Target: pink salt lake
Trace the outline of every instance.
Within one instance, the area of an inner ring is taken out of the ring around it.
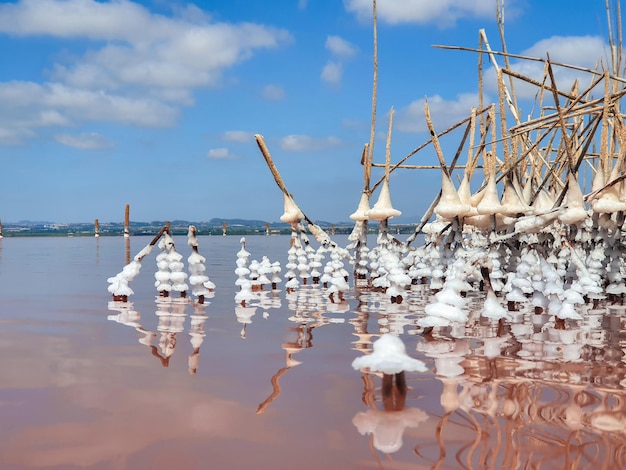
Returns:
[[[424,286],[413,286],[401,305],[391,305],[382,293],[352,290],[343,303],[330,303],[321,287],[303,286],[295,293],[266,293],[262,304],[252,304],[249,311],[236,310],[234,268],[240,237],[200,237],[199,251],[206,257],[207,275],[216,285],[215,295],[203,308],[179,301],[157,302],[154,285],[155,251],[143,260],[141,274],[130,284],[135,293],[127,306],[112,302],[107,283],[151,237],[3,238],[0,246],[0,470],[33,469],[318,469],[601,468],[626,468],[626,315],[623,305],[585,307],[585,321],[560,331],[550,326],[550,315],[527,314],[521,324],[509,325],[498,335],[494,326],[479,318],[480,296],[468,304],[475,313],[463,336],[454,338],[443,332],[427,342],[415,325],[430,297]],[[371,342],[388,330],[400,335],[410,355],[426,362],[428,372],[406,372],[407,395],[393,406],[382,396],[380,376],[352,370],[351,361],[372,349]],[[264,254],[285,266],[289,237],[247,236],[246,249],[259,261]],[[185,261],[189,253],[185,237],[173,238]],[[346,246],[345,236],[335,240]]]

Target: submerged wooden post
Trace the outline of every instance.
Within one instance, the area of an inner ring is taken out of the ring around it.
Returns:
[[[94,227],[95,235],[93,236],[98,237],[99,237],[99,220],[96,218],[94,222]]]
[[[129,226],[130,212],[130,208],[129,204],[126,204],[125,211],[124,233],[124,237],[128,238],[130,235]]]
[[[2,224],[0,219],[0,239],[3,238],[2,231]]]
[[[226,236],[227,234],[227,226],[226,222],[223,222],[222,228],[223,230],[223,236]]]

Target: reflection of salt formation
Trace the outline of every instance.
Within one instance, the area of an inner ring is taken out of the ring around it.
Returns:
[[[252,323],[252,317],[255,315],[257,308],[256,306],[235,306],[235,313],[237,320],[237,322],[243,325],[240,334],[241,338],[246,339],[247,335],[246,330],[248,325]]]
[[[400,337],[404,332],[405,327],[413,326],[415,322],[413,315],[407,305],[401,305],[392,302],[386,294],[382,303],[381,301],[382,312],[381,310],[381,316],[378,320],[381,333],[390,333]]]
[[[434,358],[435,364],[435,372],[438,376],[450,378],[459,376],[464,373],[464,369],[461,363],[469,352],[469,345],[467,340],[456,339],[458,340],[446,340],[430,341],[418,344],[416,349],[422,352],[428,357]]]
[[[204,324],[208,317],[204,311],[204,305],[196,305],[193,312],[190,317],[190,325],[189,329],[190,341],[192,348],[192,353],[188,359],[188,370],[191,375],[197,374],[199,361],[200,349],[206,335],[204,331]]]
[[[403,446],[403,435],[406,428],[415,428],[428,419],[428,415],[420,409],[416,408],[406,408],[401,410],[387,411],[383,411],[376,409],[369,409],[364,412],[358,412],[354,417],[352,421],[358,431],[361,435],[370,434],[373,436],[373,446],[380,451],[388,454],[396,452]]]
[[[107,320],[113,321],[133,328],[143,336],[137,340],[140,343],[150,347],[152,346],[152,340],[156,337],[156,333],[147,330],[142,327],[139,322],[140,318],[140,313],[134,310],[132,302],[113,301],[108,303],[108,310],[118,311],[119,313],[115,315],[108,315]]]
[[[210,281],[209,277],[204,274],[206,258],[199,253],[198,248],[198,243],[195,226],[190,225],[188,232],[188,244],[192,249],[192,253],[188,258],[189,282],[192,286],[192,295],[196,296],[198,304],[203,304],[206,297],[211,297],[215,288],[215,284]]]
[[[158,324],[157,329],[159,333],[157,346],[152,344],[153,340],[157,338],[157,334],[144,328],[139,324],[140,314],[133,309],[132,303],[126,302],[109,302],[109,310],[118,311],[116,315],[109,315],[107,319],[133,328],[142,335],[137,341],[151,349],[152,355],[158,358],[164,367],[168,367],[170,359],[175,351],[178,333],[183,332],[186,315],[187,302],[177,299],[157,297],[156,300]],[[188,370],[191,375],[197,374],[201,346],[205,337],[204,325],[208,317],[205,312],[207,304],[198,304],[193,305],[193,311],[190,317],[189,333],[192,352],[188,358]]]
[[[309,348],[313,346],[312,341],[312,328],[305,323],[301,323],[297,328],[287,328],[287,331],[296,332],[296,337],[294,341],[283,343],[282,347],[285,351],[285,366],[277,371],[271,379],[272,393],[261,403],[257,409],[257,414],[262,414],[267,408],[281,393],[281,389],[279,381],[282,376],[291,368],[300,364],[300,362],[294,359],[293,355],[301,350]]]
[[[267,310],[275,308],[280,308],[281,304],[281,298],[273,292],[267,291],[252,292],[250,288],[250,282],[247,282],[242,285],[242,291],[239,292],[246,294],[245,301],[235,306],[235,314],[238,323],[242,324],[242,328],[239,335],[245,340],[247,336],[247,326],[252,323],[252,317],[255,315],[258,308],[264,310],[263,317],[266,318],[270,315]]]
[[[133,305],[131,302],[113,301],[108,303],[108,309],[114,311],[118,311],[117,315],[108,315],[106,320],[114,321],[121,324],[135,328],[139,327],[140,313],[133,309]]]
[[[152,346],[152,353],[161,360],[162,366],[168,367],[170,358],[174,352],[176,346],[177,334],[184,331],[185,314],[186,304],[167,299],[157,298],[156,302],[157,306],[156,314],[159,319],[157,329],[160,333],[158,347],[158,351],[156,346]]]
[[[330,323],[343,323],[346,319],[339,317],[323,315],[326,313],[334,314],[341,313],[345,313],[349,311],[349,306],[347,301],[335,303],[329,303],[328,299],[324,296],[324,292],[318,286],[306,286],[295,292],[287,294],[288,303],[288,307],[293,313],[288,320],[298,323],[309,323],[314,327],[324,325]]]

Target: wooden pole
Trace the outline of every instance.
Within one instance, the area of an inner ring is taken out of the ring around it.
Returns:
[[[99,220],[96,218],[94,222],[94,225],[95,237],[99,237]]]
[[[125,210],[124,233],[124,237],[129,237],[130,235],[129,224],[130,226],[130,205],[126,203]]]

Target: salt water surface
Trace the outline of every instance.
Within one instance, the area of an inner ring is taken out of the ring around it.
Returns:
[[[291,294],[283,286],[244,307],[235,304],[236,256],[241,247],[238,236],[215,237],[199,236],[199,252],[206,257],[206,273],[217,287],[203,307],[188,301],[158,299],[154,284],[155,253],[145,257],[128,303],[113,302],[107,283],[152,237],[3,238],[0,247],[0,469],[314,469],[605,468],[626,468],[626,308],[620,304],[583,305],[585,319],[558,330],[548,315],[523,312],[500,328],[479,316],[482,302],[469,298],[470,321],[463,331],[426,337],[416,323],[433,297],[424,285],[413,285],[401,304],[391,303],[385,294],[351,287],[342,301],[331,302],[321,286],[302,285]],[[407,394],[383,392],[382,376],[352,369],[353,360],[370,351],[378,336],[391,331],[402,339],[409,355],[426,363],[427,372],[406,372]],[[289,236],[248,236],[246,246],[253,260],[265,256],[286,265]],[[185,236],[173,237],[184,262],[190,253]],[[333,237],[345,247],[346,237]]]

